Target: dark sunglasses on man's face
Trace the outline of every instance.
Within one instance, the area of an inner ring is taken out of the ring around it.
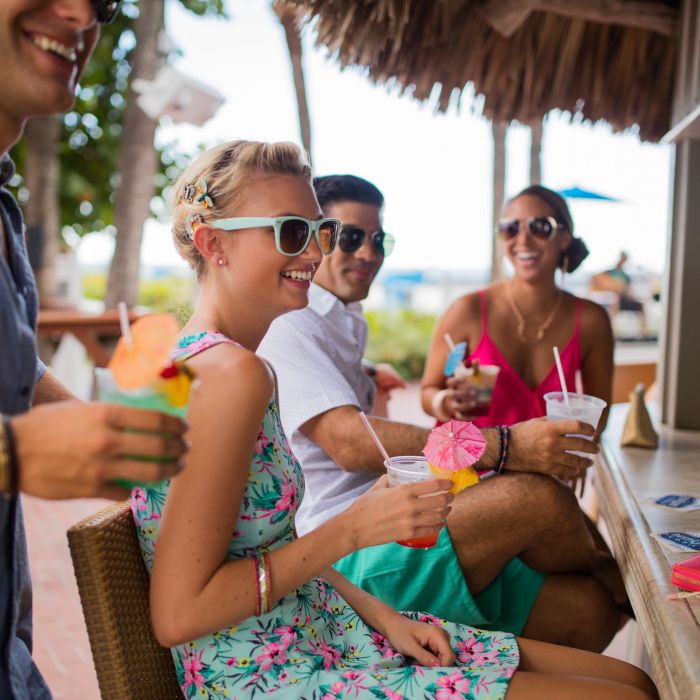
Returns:
[[[121,2],[121,0],[91,0],[91,5],[94,11],[98,23],[103,24],[108,24],[113,20],[117,13]]]
[[[344,253],[352,253],[358,250],[363,244],[368,235],[373,249],[379,257],[386,257],[393,251],[395,240],[392,234],[387,233],[380,229],[369,234],[362,229],[356,226],[342,226],[338,240],[338,246]]]
[[[506,241],[514,239],[519,233],[521,224],[525,224],[530,234],[541,240],[548,240],[554,237],[561,225],[552,217],[545,216],[541,217],[531,217],[526,220],[520,220],[512,218],[501,219],[497,224],[496,229],[501,238]]]

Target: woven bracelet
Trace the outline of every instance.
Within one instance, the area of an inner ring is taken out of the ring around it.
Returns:
[[[505,468],[505,466],[508,456],[510,437],[510,428],[507,426],[498,426],[499,436],[499,446],[500,450],[499,459],[494,471],[496,473],[501,473]]]

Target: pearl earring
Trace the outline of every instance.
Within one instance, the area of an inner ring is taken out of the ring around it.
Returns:
[[[220,258],[217,260],[217,264],[220,266],[223,266],[224,264],[224,259]]]

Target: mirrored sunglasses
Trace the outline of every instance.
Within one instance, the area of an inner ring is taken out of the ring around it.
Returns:
[[[234,231],[264,227],[272,227],[274,231],[276,248],[282,255],[289,256],[299,255],[305,251],[313,235],[323,256],[331,254],[338,239],[338,234],[340,227],[340,221],[336,219],[326,218],[314,221],[296,216],[272,217],[237,217],[215,220],[207,223],[213,227],[228,231]]]
[[[361,228],[354,226],[343,226],[340,231],[338,245],[341,250],[346,253],[352,253],[358,250],[363,244],[367,236],[369,236],[373,250],[378,255],[382,257],[387,257],[393,251],[395,243],[395,239],[393,235],[380,229],[369,234]]]
[[[496,230],[503,240],[513,240],[519,233],[521,224],[525,224],[530,234],[541,240],[548,240],[554,237],[561,225],[553,217],[547,216],[541,217],[531,217],[526,220],[520,220],[512,218],[505,218],[500,220],[496,226]]]
[[[98,23],[103,24],[107,24],[111,22],[117,14],[121,1],[122,0],[91,0],[91,5],[95,14]]]

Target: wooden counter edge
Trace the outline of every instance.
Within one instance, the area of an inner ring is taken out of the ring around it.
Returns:
[[[700,700],[700,633],[686,601],[667,601],[667,594],[676,589],[670,585],[670,568],[655,542],[650,535],[647,523],[636,502],[618,462],[613,445],[605,445],[612,437],[603,438],[601,453],[595,464],[595,486],[601,509],[637,620],[649,654],[656,682],[662,699],[685,700]],[[680,626],[695,632],[695,642],[690,649],[674,633]]]

